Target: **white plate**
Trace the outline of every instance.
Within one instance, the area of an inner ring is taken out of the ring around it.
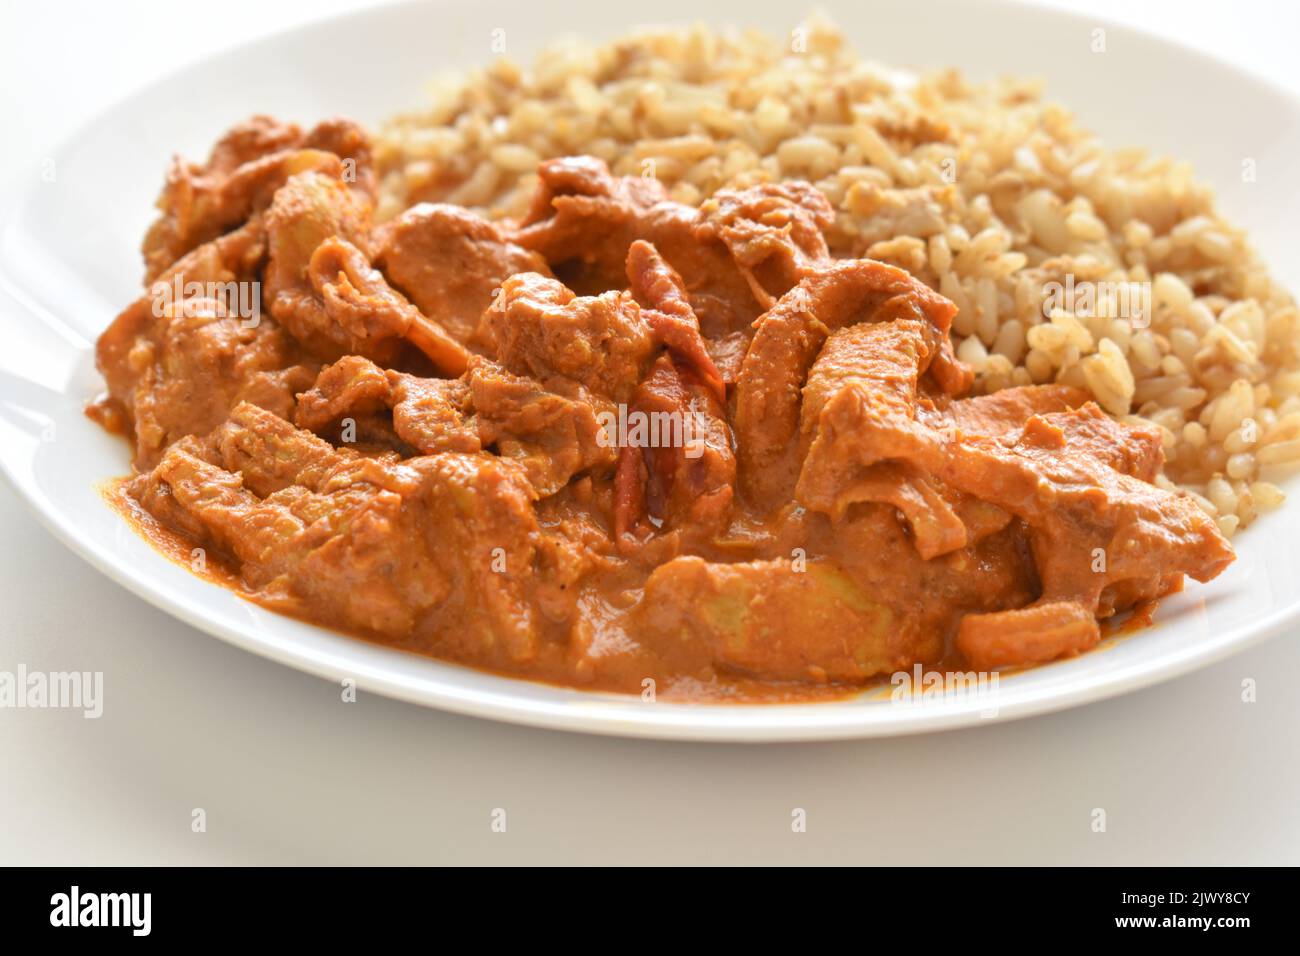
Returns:
[[[875,736],[934,730],[1049,711],[1117,694],[1189,671],[1294,625],[1300,614],[1300,583],[1294,542],[1300,538],[1300,505],[1292,503],[1237,538],[1238,562],[1211,586],[1196,586],[1162,606],[1156,626],[1076,659],[1002,678],[995,701],[977,697],[896,704],[879,694],[837,703],[766,706],[644,704],[635,699],[554,688],[490,675],[366,644],[265,611],[191,575],[151,550],[100,499],[96,486],[129,470],[127,447],[84,418],[81,405],[100,387],[90,351],[95,336],[137,292],[142,267],[136,250],[171,152],[200,157],[221,130],[254,111],[306,121],[341,112],[368,121],[419,103],[422,84],[434,71],[485,62],[493,29],[504,28],[509,54],[523,60],[559,32],[607,39],[636,24],[635,8],[599,2],[568,3],[563,23],[538,3],[441,4],[423,2],[332,20],[225,53],[173,75],[116,106],[54,150],[53,182],[36,177],[5,194],[0,242],[0,316],[7,345],[0,357],[0,465],[19,493],[62,541],[123,586],[198,628],[282,663],[394,697],[474,715],[574,730],[655,737],[755,741]],[[1300,197],[1286,170],[1300,150],[1300,104],[1284,93],[1212,59],[1121,28],[1012,3],[876,2],[830,10],[861,54],[900,66],[958,66],[978,78],[1003,73],[1043,75],[1051,95],[1071,106],[1112,145],[1140,144],[1193,161],[1291,288],[1300,287],[1289,240],[1300,217]],[[781,33],[793,28],[791,7],[727,1],[707,7],[710,19]],[[687,23],[706,8],[672,0],[655,5],[656,20]],[[1243,184],[1239,171],[1243,158],[1255,159],[1259,181]],[[1093,30],[1106,29],[1106,53],[1091,53]]]

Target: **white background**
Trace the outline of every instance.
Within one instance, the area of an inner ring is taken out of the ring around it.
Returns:
[[[0,863],[884,863],[1228,864],[1300,862],[1300,775],[1295,738],[1300,716],[1300,647],[1290,634],[1195,674],[1136,694],[1056,715],[934,736],[846,743],[767,746],[684,745],[575,736],[452,716],[369,696],[345,705],[336,686],[262,660],[184,626],[107,581],[49,536],[0,484],[0,670],[99,669],[105,673],[106,714],[90,721],[73,711],[0,710]],[[52,143],[103,106],[197,55],[357,5],[356,0],[29,3],[0,0],[0,176],[29,176]],[[1281,2],[1188,3],[1052,0],[1054,4],[1144,28],[1216,53],[1300,92],[1300,64],[1294,52],[1300,9]],[[192,808],[207,811],[207,833],[191,833]],[[793,808],[807,811],[807,833],[790,832]],[[494,808],[506,809],[507,833],[489,828]],[[1256,680],[1258,702],[1241,702],[1241,683]],[[1108,814],[1105,834],[1090,829],[1094,807]],[[340,69],[365,69],[340,50]]]

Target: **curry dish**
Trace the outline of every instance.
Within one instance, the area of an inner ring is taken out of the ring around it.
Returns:
[[[1101,621],[1220,573],[1234,557],[1217,524],[1189,497],[1154,484],[1164,457],[1159,432],[1114,420],[1075,388],[1047,383],[970,397],[971,373],[950,344],[955,305],[900,268],[869,259],[832,257],[824,237],[833,210],[814,186],[794,180],[719,191],[696,206],[672,201],[654,177],[614,177],[602,161],[581,155],[543,161],[527,214],[493,222],[457,205],[422,203],[375,225],[376,180],[367,133],[345,119],[308,130],[258,116],[227,132],[204,163],[175,162],[144,243],[146,291],[103,332],[96,354],[108,388],[90,414],[133,439],[135,472],[118,492],[152,532],[202,550],[248,596],[270,608],[443,660],[566,685],[639,693],[649,678],[664,695],[688,699],[773,699],[861,685],[915,664],[1000,670],[1082,653],[1099,642]]]

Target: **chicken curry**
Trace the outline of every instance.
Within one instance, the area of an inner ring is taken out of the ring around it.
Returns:
[[[654,178],[615,178],[599,160],[579,156],[543,161],[530,211],[518,221],[490,221],[458,206],[423,203],[376,225],[376,182],[367,134],[345,119],[306,129],[258,116],[227,132],[204,163],[173,162],[144,244],[146,290],[100,336],[96,355],[108,389],[89,412],[134,441],[134,472],[118,493],[153,532],[204,550],[246,595],[272,609],[440,659],[558,684],[640,693],[650,679],[664,696],[691,699],[776,699],[859,685],[914,665],[1006,669],[1081,653],[1099,642],[1101,620],[1220,573],[1234,557],[1216,524],[1192,499],[1154,484],[1164,458],[1158,431],[1112,420],[1079,391],[1050,383],[970,397],[971,372],[955,357],[948,332],[956,306],[902,270],[876,261],[833,257],[824,238],[833,210],[814,186],[792,181],[717,192],[697,207],[672,202]]]

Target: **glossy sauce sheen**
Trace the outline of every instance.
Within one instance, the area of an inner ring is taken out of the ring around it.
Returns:
[[[186,563],[202,547],[207,577],[266,607],[404,650],[533,680],[675,700],[791,701],[839,697],[911,668],[1005,670],[1087,651],[1101,639],[1100,621],[1181,587],[1184,573],[1208,581],[1233,558],[1216,525],[1190,501],[1153,486],[1162,461],[1159,434],[1112,421],[1080,392],[1053,384],[970,398],[971,374],[954,356],[948,332],[955,306],[901,270],[875,261],[837,258],[822,237],[833,211],[813,186],[794,182],[720,191],[698,208],[672,203],[654,180],[613,177],[597,159],[574,157],[544,161],[532,210],[519,222],[492,223],[456,206],[422,204],[377,227],[371,221],[375,182],[366,134],[344,119],[306,131],[259,116],[226,134],[205,163],[174,166],[145,246],[148,283],[200,282],[200,297],[160,308],[151,287],[100,338],[97,357],[109,390],[90,413],[133,437],[136,473],[107,496],[161,550]],[[235,313],[236,290],[256,280],[262,292],[257,322]]]

